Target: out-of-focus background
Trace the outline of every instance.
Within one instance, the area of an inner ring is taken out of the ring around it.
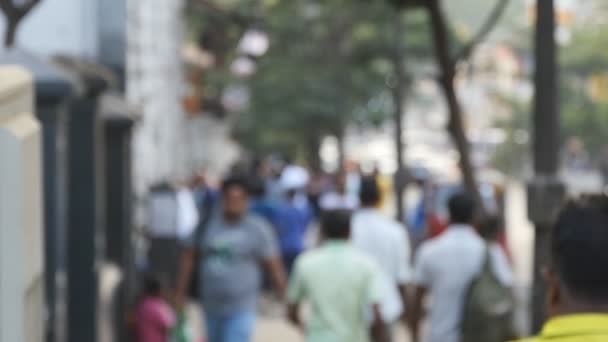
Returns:
[[[386,192],[384,211],[411,226],[421,204],[426,209],[420,239],[432,237],[446,227],[446,199],[458,189],[467,188],[482,203],[503,215],[505,235],[516,276],[517,326],[522,335],[534,331],[542,319],[541,301],[530,294],[543,292],[534,275],[534,252],[543,249],[549,218],[567,194],[602,191],[608,180],[608,40],[608,7],[603,0],[554,0],[470,0],[0,0],[0,150],[0,341],[127,341],[131,309],[136,300],[140,271],[147,262],[149,198],[159,184],[186,184],[195,174],[204,173],[208,184],[215,184],[232,169],[264,160],[278,172],[287,164],[303,165],[311,175],[329,176],[338,170],[378,176]],[[286,341],[302,339],[285,321],[279,303],[263,297],[256,341]],[[192,325],[199,335],[199,316],[193,307]]]

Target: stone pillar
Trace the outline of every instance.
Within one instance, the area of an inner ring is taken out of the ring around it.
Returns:
[[[56,61],[75,76],[80,85],[82,93],[71,101],[68,125],[68,205],[67,262],[68,277],[67,286],[68,291],[67,320],[68,324],[67,335],[67,342],[94,342],[98,341],[99,273],[103,255],[104,200],[103,193],[104,166],[103,157],[103,134],[101,122],[98,113],[99,96],[105,91],[111,82],[105,78],[105,70],[93,65],[69,58],[61,58]]]
[[[16,67],[2,66],[0,70],[0,155],[2,159],[0,166],[0,231],[0,342],[11,342],[15,341],[38,342],[44,339],[44,304],[42,202],[41,130],[33,112],[33,88],[31,76],[21,68]]]
[[[58,280],[61,274],[65,274],[65,243],[67,227],[67,137],[66,130],[68,112],[66,106],[69,97],[72,93],[72,85],[58,73],[54,79],[36,79],[36,108],[37,116],[42,124],[43,138],[44,188],[45,250],[46,295],[49,315],[47,324],[46,341],[53,342],[62,340],[56,333],[65,329],[65,322],[58,320],[58,307],[65,307],[65,289],[59,289]]]
[[[131,153],[132,130],[134,125],[134,116],[137,115],[122,98],[115,94],[107,94],[102,97],[101,106],[101,114],[104,121],[105,147],[105,171],[106,209],[105,246],[106,260],[119,267],[122,275],[120,285],[113,294],[112,304],[113,341],[120,342],[128,342],[134,339],[128,335],[127,318],[128,310],[133,303],[135,295],[135,275],[134,248],[132,234],[133,222],[132,218],[133,204]]]
[[[74,91],[75,86],[65,73],[52,63],[43,60],[26,51],[16,48],[4,50],[0,56],[0,64],[7,64],[18,65],[30,71],[34,77],[36,114],[42,125],[42,146],[44,174],[44,214],[45,248],[45,290],[48,316],[46,326],[46,342],[62,341],[65,334],[65,318],[58,313],[65,313],[65,286],[60,286],[63,282],[59,281],[65,274],[65,247],[67,204],[67,184],[66,151],[67,139],[66,135],[67,101]]]

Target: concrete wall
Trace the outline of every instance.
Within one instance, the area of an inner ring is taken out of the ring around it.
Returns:
[[[38,123],[33,114],[33,90],[31,77],[23,68],[0,66],[0,263],[0,342],[38,342],[43,340],[43,318],[45,310],[43,291],[42,200],[41,131]]]
[[[142,109],[143,117],[134,131],[134,183],[137,195],[142,196],[150,185],[161,180],[175,181],[191,176],[193,172],[204,166],[211,172],[218,174],[223,172],[238,154],[238,149],[229,138],[228,123],[206,118],[191,118],[184,112],[182,100],[186,92],[186,81],[184,75],[181,51],[184,38],[184,0],[127,0],[128,21],[127,71],[127,99]]]
[[[128,0],[128,11],[127,84],[126,88],[128,101],[140,107],[144,115],[134,132],[134,160],[135,188],[139,194],[152,183],[164,179],[171,179],[184,175],[185,153],[182,141],[185,116],[181,100],[185,90],[185,82],[180,53],[182,42],[182,18],[183,0]]]

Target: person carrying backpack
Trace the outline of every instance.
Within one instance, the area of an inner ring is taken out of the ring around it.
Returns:
[[[475,211],[475,206],[472,197],[464,193],[454,195],[449,201],[448,206],[451,223],[446,232],[440,236],[424,243],[418,251],[415,260],[414,283],[416,288],[414,292],[410,314],[410,326],[412,333],[412,341],[417,342],[421,340],[420,327],[423,316],[423,304],[427,296],[430,296],[432,305],[429,309],[429,319],[430,325],[428,342],[462,342],[463,332],[462,327],[465,307],[470,289],[475,280],[482,274],[487,264],[491,265],[492,271],[499,279],[508,280],[512,277],[510,267],[507,258],[502,249],[488,246],[475,230],[472,225]]]
[[[499,241],[500,229],[500,220],[495,215],[485,219],[480,226],[480,235],[485,239],[485,248],[481,271],[470,284],[465,301],[461,327],[462,333],[461,342],[503,342],[514,338],[513,314],[515,306],[512,287],[513,277],[508,267],[497,272],[497,267],[504,267],[507,263],[502,259],[505,255]]]

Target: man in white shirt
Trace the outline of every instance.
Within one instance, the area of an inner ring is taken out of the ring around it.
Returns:
[[[359,206],[359,199],[353,194],[348,192],[347,185],[347,175],[343,172],[339,172],[336,176],[336,189],[321,196],[319,204],[322,211],[336,210],[356,210]]]
[[[380,191],[376,181],[373,177],[362,179],[360,187],[360,199],[362,207],[353,217],[352,241],[354,246],[373,258],[383,272],[383,297],[381,303],[381,311],[383,320],[389,327],[388,331],[390,336],[390,328],[402,317],[405,307],[407,295],[406,289],[412,278],[410,263],[410,245],[405,228],[401,224],[381,213],[377,208],[381,199]]]
[[[472,281],[481,270],[485,252],[486,244],[471,225],[474,217],[475,208],[473,199],[465,194],[457,194],[450,199],[448,205],[452,224],[444,234],[422,245],[416,257],[414,281],[416,286],[411,316],[411,328],[414,342],[420,341],[419,325],[422,319],[423,305],[427,294],[431,296],[430,315],[430,327],[429,342],[459,342],[461,333],[460,328],[464,303],[467,292]],[[510,268],[504,252],[499,248],[491,248],[493,270],[499,279],[504,282],[511,281]]]
[[[177,267],[181,253],[181,242],[193,233],[199,221],[199,217],[192,193],[187,187],[176,188],[169,183],[165,182],[152,188],[149,194],[146,231],[149,240],[148,261],[150,271],[161,274],[169,280],[168,287],[173,290],[176,286],[177,274]]]

